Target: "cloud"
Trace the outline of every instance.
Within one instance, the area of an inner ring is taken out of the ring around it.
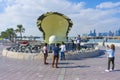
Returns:
[[[51,11],[55,12],[59,12],[64,14],[70,18],[73,22],[73,26],[70,32],[69,33],[70,36],[74,36],[78,34],[87,33],[89,33],[89,31],[95,29],[99,32],[104,31],[106,31],[107,28],[112,29],[118,28],[119,25],[120,26],[119,20],[120,22],[120,17],[119,17],[115,15],[120,13],[119,2],[118,3],[114,3],[106,2],[107,5],[108,3],[111,4],[112,4],[110,8],[109,6],[110,9],[103,10],[100,8],[109,8],[103,5],[104,3],[102,3],[98,5],[96,5],[96,8],[85,8],[86,5],[88,5],[84,2],[75,3],[71,2],[68,2],[68,0],[6,0],[6,5],[3,12],[1,13],[0,14],[0,32],[12,27],[15,29],[18,24],[22,24],[26,29],[26,30],[24,35],[26,35],[42,36],[42,34],[38,29],[36,23],[38,17],[44,13]],[[115,28],[111,28],[114,26]],[[117,27],[115,27],[116,25]]]
[[[0,20],[2,22],[1,25],[6,27],[1,27],[2,29],[0,30],[5,30],[7,26],[9,28],[11,27],[16,28],[16,25],[20,24],[24,24],[22,25],[29,30],[30,29],[31,31],[34,27],[35,31],[37,29],[36,24],[37,19],[41,14],[51,11],[55,11],[60,12],[65,14],[69,14],[68,15],[79,11],[76,9],[78,9],[82,8],[83,4],[84,3],[79,3],[75,4],[68,2],[65,0],[49,0],[51,1],[45,0],[24,0],[26,1],[22,0],[7,0],[6,3],[7,7],[5,8],[4,12],[0,14],[1,19]],[[37,34],[40,32],[36,33],[34,31],[33,33]],[[27,35],[30,33],[26,32]]]
[[[112,3],[114,2],[106,2],[102,3],[99,5],[95,7],[99,8],[113,8],[120,7],[120,2]]]

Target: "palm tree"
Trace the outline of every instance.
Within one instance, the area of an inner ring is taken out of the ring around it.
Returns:
[[[1,32],[1,37],[3,38],[7,38],[11,41],[13,41],[16,36],[15,32],[13,28],[9,28],[5,31]]]
[[[25,28],[23,28],[23,25],[17,25],[17,27],[16,32],[19,33],[20,33],[21,41],[22,39],[22,33],[26,32],[25,31]]]
[[[13,41],[16,35],[15,32],[16,31],[12,28],[8,28],[6,31],[7,34],[9,39],[11,40],[9,41]]]
[[[4,38],[8,38],[8,36],[6,32],[4,31],[1,32],[1,37]]]

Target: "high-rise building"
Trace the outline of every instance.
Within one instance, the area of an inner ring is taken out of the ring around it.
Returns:
[[[90,34],[89,32],[88,36],[96,36],[96,30],[94,29],[93,33],[90,29]]]

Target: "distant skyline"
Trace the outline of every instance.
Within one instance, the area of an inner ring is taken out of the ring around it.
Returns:
[[[22,24],[23,26],[26,30],[24,34],[22,35],[28,36],[32,36],[30,35],[37,36],[42,36],[42,34],[37,27],[36,22],[37,22],[37,18],[44,13],[52,11],[53,12],[58,12],[64,14],[70,18],[73,22],[73,26],[69,33],[69,36],[75,36],[78,34],[79,34],[89,33],[90,30],[94,30],[95,29],[97,33],[102,32],[115,31],[120,28],[120,1],[118,0],[0,0],[0,32],[4,31],[8,28],[12,28],[16,29],[16,28],[18,24]]]

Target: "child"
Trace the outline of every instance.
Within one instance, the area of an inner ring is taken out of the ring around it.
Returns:
[[[108,48],[106,51],[108,55],[108,69],[104,71],[109,72],[114,70],[114,67],[115,63],[114,65],[115,53],[115,45],[113,44],[111,44],[110,48],[107,44],[107,48]],[[110,70],[110,65],[112,61],[112,68]]]

